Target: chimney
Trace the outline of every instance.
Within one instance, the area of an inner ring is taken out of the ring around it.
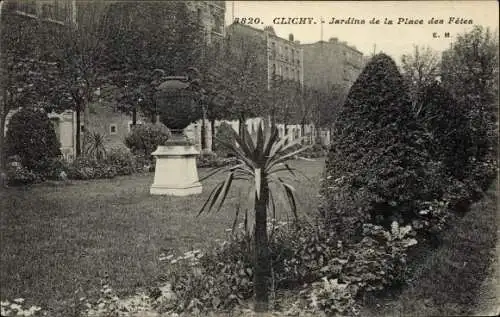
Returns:
[[[339,38],[333,37],[329,39],[329,42],[334,43],[335,43],[339,40],[337,39]]]
[[[294,42],[294,38],[293,34],[289,34],[289,40],[290,42]]]

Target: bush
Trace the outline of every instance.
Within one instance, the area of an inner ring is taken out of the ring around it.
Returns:
[[[141,167],[138,162],[135,156],[127,149],[117,148],[107,151],[105,162],[107,165],[113,167],[116,171],[116,175],[130,175],[138,171]]]
[[[303,222],[296,226],[271,221],[269,227],[270,237],[269,244],[273,274],[273,291],[300,289],[301,299],[297,304],[302,310],[317,313],[326,312],[330,314],[351,312],[356,298],[365,292],[378,290],[401,278],[406,268],[406,250],[416,243],[411,227],[399,227],[395,222],[388,231],[379,226],[371,225],[364,225],[363,238],[359,243],[347,243],[337,240],[334,234],[326,227]],[[253,296],[253,243],[250,235],[237,231],[217,249],[204,254],[199,251],[189,252],[180,257],[166,256],[171,264],[169,271],[166,275],[172,277],[172,290],[175,294],[175,298],[163,305],[161,311],[173,311],[187,313],[206,313],[212,310],[231,310]]]
[[[213,146],[214,152],[218,154],[219,157],[225,158],[229,156],[230,155],[230,151],[225,147],[217,141],[217,139],[227,143],[229,143],[233,142],[231,130],[233,130],[233,128],[228,123],[222,122],[218,128],[217,131],[215,138],[216,137],[213,142]]]
[[[125,140],[125,144],[131,151],[134,155],[141,156],[150,163],[153,162],[153,158],[150,154],[155,151],[159,145],[164,145],[169,138],[170,134],[167,129],[163,129],[157,125],[149,124],[144,124],[142,125],[138,125],[134,127]]]
[[[51,163],[51,159],[56,158],[60,156],[60,144],[58,140],[53,127],[46,113],[42,110],[23,108],[14,114],[9,122],[6,137],[6,157],[10,156],[19,155],[22,166],[28,170],[36,173],[43,172]]]
[[[68,169],[68,179],[83,180],[95,179],[110,178],[114,178],[117,174],[117,170],[114,166],[106,164],[106,162],[96,160],[92,158],[78,157],[73,162],[69,164]]]
[[[437,82],[436,82],[425,88],[423,94],[422,105],[422,109],[417,118],[420,124],[425,130],[428,137],[426,147],[433,160],[443,162],[446,172],[461,180],[464,179],[464,172],[468,166],[469,160],[473,153],[471,131],[468,126],[467,110],[459,103]]]
[[[9,164],[6,170],[7,181],[7,185],[14,186],[18,186],[27,185],[35,183],[42,181],[40,175],[30,170],[25,167],[13,165]]]
[[[328,148],[318,143],[314,144],[309,148],[300,154],[300,156],[307,158],[317,158],[326,157],[328,152]]]
[[[346,205],[360,206],[369,217],[369,222],[381,223],[387,228],[394,220],[409,224],[416,216],[416,200],[431,200],[439,198],[439,194],[428,190],[426,182],[432,181],[432,177],[426,167],[429,161],[424,142],[424,133],[418,125],[411,112],[411,104],[403,80],[394,61],[384,53],[373,57],[353,85],[338,118],[338,135],[334,137],[328,157],[326,167],[327,178],[324,183],[323,190],[329,209],[334,210],[338,207],[344,209],[341,215],[360,214],[357,210],[344,210]],[[354,228],[344,228],[340,230],[360,230],[360,224],[367,221],[362,217]],[[364,193],[361,200],[353,201],[360,193]],[[331,222],[342,221],[339,217]],[[329,214],[336,215],[337,211]],[[335,183],[342,179],[340,184]]]

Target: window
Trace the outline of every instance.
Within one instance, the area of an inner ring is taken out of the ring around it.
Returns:
[[[85,128],[84,125],[81,125],[80,127],[80,131],[83,132],[85,132]]]
[[[115,124],[111,124],[110,127],[110,134],[113,134],[111,135],[117,134],[117,125]]]

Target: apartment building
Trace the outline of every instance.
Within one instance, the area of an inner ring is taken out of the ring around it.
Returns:
[[[261,50],[256,58],[263,63],[263,67],[267,70],[267,87],[270,88],[274,75],[304,84],[304,72],[303,53],[299,41],[295,40],[292,33],[287,39],[278,36],[272,27],[268,26],[263,29],[258,29],[244,24],[234,23],[227,27],[227,33],[229,37],[243,39],[247,38],[262,42]]]
[[[318,89],[327,93],[335,86],[343,87],[346,91],[350,88],[361,72],[364,64],[363,54],[353,46],[348,45],[347,42],[340,41],[336,38],[332,38],[327,41],[321,41],[314,43],[301,45],[303,50],[304,70],[304,85]]]

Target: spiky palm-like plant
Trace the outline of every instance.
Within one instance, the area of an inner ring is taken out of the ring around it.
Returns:
[[[268,211],[276,212],[275,195],[270,185],[274,184],[284,192],[295,218],[297,218],[297,208],[294,188],[284,180],[280,172],[288,172],[295,180],[300,172],[290,166],[286,163],[308,147],[302,147],[295,150],[296,146],[301,144],[302,138],[291,142],[291,136],[279,137],[278,130],[275,126],[263,128],[261,125],[257,130],[256,140],[252,139],[245,128],[242,137],[231,128],[232,139],[235,141],[230,143],[215,139],[232,153],[240,164],[230,167],[223,167],[214,169],[206,176],[202,180],[210,177],[219,172],[228,172],[227,176],[224,181],[218,184],[213,190],[198,214],[215,209],[220,210],[235,179],[249,181],[254,199],[253,207],[255,214],[254,239],[255,245],[254,291],[255,295],[255,311],[260,312],[268,311],[268,283],[270,272],[270,263],[268,247],[267,222]],[[238,220],[238,209],[233,225],[233,230]]]
[[[88,137],[86,144],[87,144],[86,149],[86,155],[89,157],[94,158],[98,160],[102,160],[106,157],[105,138],[103,135],[97,132],[92,132]]]

